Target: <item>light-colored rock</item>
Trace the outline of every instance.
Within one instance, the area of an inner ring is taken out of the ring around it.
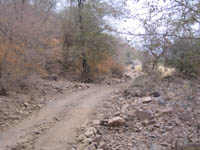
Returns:
[[[161,146],[157,144],[152,144],[152,145],[150,150],[163,150],[165,149]]]
[[[85,150],[85,146],[86,145],[82,144],[78,146],[77,150]]]
[[[85,138],[84,141],[84,145],[87,146],[91,144],[92,144],[93,140],[92,138]]]
[[[100,120],[94,120],[93,123],[95,125],[100,125]]]
[[[108,120],[108,125],[114,127],[121,126],[125,124],[125,120],[121,117],[117,116],[119,117],[115,117],[113,118]]]
[[[85,141],[83,140],[87,137],[83,134],[82,134],[78,136],[77,141],[80,142]]]
[[[122,106],[121,110],[124,114],[127,110],[128,112],[128,109],[129,105],[127,104],[126,104]]]
[[[171,114],[173,110],[173,108],[171,107],[167,107],[163,108],[160,108],[159,111],[161,114]]]
[[[142,99],[142,103],[148,103],[152,101],[151,97],[149,96],[147,97],[143,97]]]
[[[24,106],[27,107],[28,107],[29,103],[28,102],[24,102]]]
[[[85,135],[88,137],[90,137],[96,135],[97,131],[94,127],[90,127],[86,129]]]

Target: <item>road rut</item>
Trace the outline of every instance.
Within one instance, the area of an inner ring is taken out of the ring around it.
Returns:
[[[7,150],[11,149],[20,150],[22,149],[27,150],[69,150],[70,145],[74,142],[76,133],[76,129],[78,129],[81,125],[88,117],[91,113],[95,112],[95,109],[99,104],[101,102],[114,91],[122,87],[122,85],[112,87],[110,86],[98,86],[90,88],[80,92],[72,93],[68,95],[64,95],[58,96],[56,100],[53,101],[48,104],[37,113],[34,114],[25,120],[14,127],[12,127],[0,134],[0,150]],[[37,131],[39,127],[46,125],[46,129]],[[28,142],[31,145],[21,146]]]

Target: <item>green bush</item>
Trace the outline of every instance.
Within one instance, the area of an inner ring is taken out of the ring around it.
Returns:
[[[164,61],[165,65],[176,68],[178,71],[188,76],[200,75],[200,42],[199,40],[187,39],[182,39],[174,42],[170,49],[168,50],[164,58]]]

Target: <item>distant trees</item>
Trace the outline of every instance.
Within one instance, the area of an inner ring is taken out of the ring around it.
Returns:
[[[75,1],[71,1],[69,8],[66,9],[63,16],[63,28],[65,32],[64,35],[64,50],[66,65],[66,67],[70,67],[75,68],[80,72],[83,80],[88,81],[92,80],[95,75],[99,73],[100,70],[110,70],[108,69],[99,69],[109,67],[111,72],[111,67],[114,63],[112,57],[115,51],[117,44],[115,38],[107,33],[105,33],[109,30],[110,26],[106,24],[105,17],[108,15],[112,15],[113,12],[118,13],[113,6],[112,8],[107,2],[101,1],[96,0],[92,1],[80,0]],[[110,60],[110,65],[100,67],[100,65],[108,62]]]
[[[145,30],[144,34],[139,36],[143,36],[144,41],[143,45],[144,49],[148,51],[153,60],[152,64],[154,69],[158,61],[164,61],[166,65],[170,66],[175,67],[180,71],[184,73],[190,74],[192,73],[199,74],[200,69],[199,69],[200,59],[199,57],[200,49],[197,45],[199,44],[200,36],[199,32],[200,30],[200,2],[197,0],[190,1],[186,0],[167,0],[165,1],[146,1],[145,6],[148,11],[145,17],[144,16],[140,18],[141,21]]]

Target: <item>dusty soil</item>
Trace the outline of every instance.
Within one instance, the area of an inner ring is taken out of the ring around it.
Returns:
[[[95,111],[96,107],[107,97],[114,91],[121,88],[125,84],[113,86],[104,85],[100,86],[96,85],[86,85],[76,84],[72,86],[76,89],[76,91],[58,95],[53,97],[54,92],[47,96],[52,96],[52,98],[48,97],[52,101],[46,101],[45,105],[40,107],[39,111],[34,111],[30,113],[28,117],[27,117],[21,121],[16,125],[12,124],[9,128],[5,128],[4,131],[1,131],[0,138],[0,149],[25,150],[59,150],[70,149],[72,144],[75,140],[75,132],[88,117],[91,113]],[[64,85],[70,88],[69,84],[65,84],[62,81],[62,87]],[[27,106],[32,105],[31,101],[28,101]],[[23,106],[26,103],[23,100]],[[62,93],[65,92],[61,89]],[[5,105],[3,109],[6,109]]]
[[[29,85],[23,90],[18,91],[14,92],[13,91],[8,93],[8,96],[0,96],[0,131],[2,131],[6,129],[10,126],[12,126],[20,122],[35,112],[39,111],[44,106],[51,101],[55,100],[56,96],[57,95],[65,93],[70,93],[76,91],[80,91],[89,88],[90,86],[89,84],[85,84],[78,82],[71,82],[67,80],[49,80],[43,79],[36,75],[35,75],[26,80],[23,82],[28,82],[30,83],[24,85]]]

